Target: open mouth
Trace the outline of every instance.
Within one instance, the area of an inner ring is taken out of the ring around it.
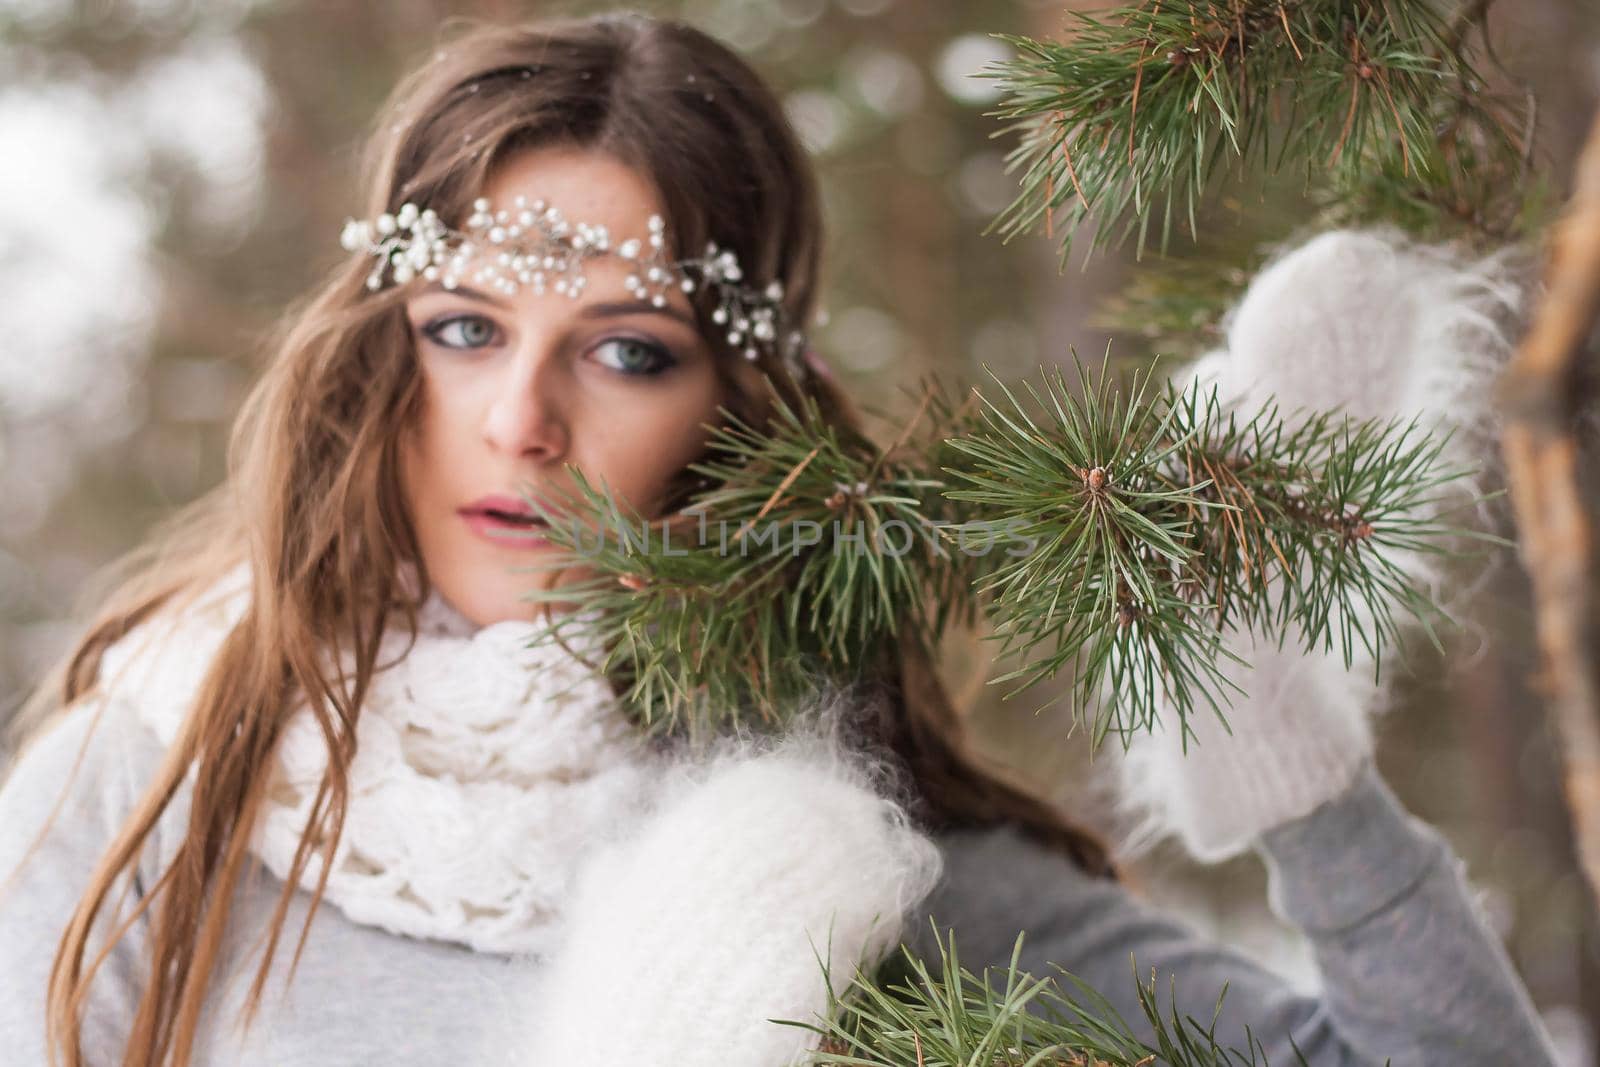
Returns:
[[[495,508],[484,508],[479,513],[495,521],[509,525],[521,527],[547,526],[549,524],[541,517],[530,513],[510,512]]]
[[[534,498],[534,502],[506,493],[484,495],[459,509],[458,513],[470,529],[479,536],[502,548],[535,549],[550,544],[550,521],[538,511],[539,506],[550,508],[541,498]]]

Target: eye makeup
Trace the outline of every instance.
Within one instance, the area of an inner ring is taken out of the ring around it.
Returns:
[[[631,354],[616,361],[596,360],[602,365],[628,377],[654,377],[676,367],[680,361],[669,346],[650,338],[631,334],[605,336],[587,348],[586,354],[610,348]],[[475,313],[446,313],[416,328],[417,332],[439,347],[454,351],[469,352],[484,348],[492,344],[499,331],[492,319]]]

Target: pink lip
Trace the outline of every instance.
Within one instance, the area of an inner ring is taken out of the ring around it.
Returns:
[[[523,499],[503,494],[493,494],[480,498],[456,511],[475,533],[501,547],[530,550],[549,547],[552,543],[537,532],[545,525],[537,511],[529,507]],[[540,498],[546,509],[553,512],[554,506]],[[532,523],[516,519],[525,515]]]

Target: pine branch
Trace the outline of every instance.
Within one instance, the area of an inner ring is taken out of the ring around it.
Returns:
[[[1138,337],[1142,348],[1178,359],[1190,358],[1223,344],[1222,313],[1242,296],[1252,272],[1220,256],[1201,259],[1160,259],[1139,268],[1121,290],[1102,300],[1089,325],[1119,337]],[[1134,358],[1124,353],[1125,361]]]
[[[1219,634],[1229,624],[1259,623],[1353,657],[1362,648],[1378,662],[1407,617],[1421,618],[1431,637],[1438,610],[1397,561],[1398,552],[1440,552],[1451,537],[1481,538],[1426,517],[1450,482],[1466,473],[1440,467],[1444,443],[1416,426],[1301,413],[1287,419],[1270,406],[1243,421],[1221,410],[1213,393],[1152,387],[1146,375],[1120,390],[1103,367],[1097,379],[1079,362],[1079,396],[1058,370],[1027,390],[1036,413],[1001,383],[999,401],[974,391],[959,406],[935,379],[924,384],[919,411],[886,450],[825,425],[811,401],[799,411],[782,405],[765,433],[736,421],[713,435],[710,460],[694,468],[717,485],[663,524],[648,525],[576,474],[586,499],[549,536],[592,572],[584,580],[533,596],[575,605],[565,624],[597,628],[611,668],[632,679],[626,701],[648,725],[699,731],[736,718],[776,724],[824,679],[846,685],[873,670],[897,640],[934,641],[982,609],[1003,652],[1020,653],[1024,665],[990,681],[1021,681],[1007,698],[1067,669],[1075,722],[1094,707],[1093,740],[1149,727],[1164,702],[1184,720],[1202,701],[1220,713],[1225,703]]]
[[[1222,411],[1213,391],[1148,390],[1148,377],[1135,376],[1127,393],[1114,392],[1108,375],[1094,380],[1079,362],[1080,400],[1059,371],[1046,374],[1044,394],[1027,387],[1043,418],[1027,416],[1009,389],[1005,406],[985,401],[984,425],[951,442],[969,461],[947,471],[959,486],[944,495],[979,504],[985,520],[1040,548],[1006,561],[979,581],[1004,648],[1033,654],[1023,666],[992,681],[1023,678],[1022,690],[1071,666],[1074,721],[1098,703],[1092,734],[1096,746],[1112,728],[1124,739],[1151,725],[1163,701],[1184,721],[1202,699],[1220,714],[1226,683],[1216,660],[1227,652],[1218,637],[1230,625],[1260,624],[1282,635],[1295,627],[1308,647],[1338,648],[1349,666],[1359,647],[1378,664],[1407,616],[1420,620],[1436,645],[1433,623],[1442,614],[1399,561],[1400,552],[1442,553],[1451,537],[1496,540],[1431,518],[1447,485],[1470,472],[1444,469],[1440,458],[1448,440],[1412,423],[1352,420],[1333,413],[1281,413],[1270,403],[1246,420]]]
[[[1485,225],[1507,213],[1488,208],[1507,189],[1518,196],[1528,138],[1509,103],[1491,98],[1462,45],[1463,32],[1424,0],[1156,0],[1100,14],[1068,13],[1074,29],[1063,43],[1000,34],[1019,54],[985,73],[1003,86],[1002,105],[994,112],[1021,141],[1007,156],[1008,169],[1023,168],[1020,194],[990,225],[1005,237],[1063,226],[1059,252],[1064,266],[1079,226],[1094,221],[1093,247],[1134,239],[1142,252],[1155,224],[1164,251],[1176,220],[1197,236],[1199,200],[1224,170],[1302,168],[1308,188],[1323,190],[1352,217],[1370,217],[1383,205]]]
[[[1134,974],[1138,1001],[1155,1039],[1154,1046],[1141,1040],[1105,997],[1059,966],[1060,977],[1035,978],[1018,970],[1024,935],[1018,935],[1005,975],[994,978],[987,967],[981,979],[960,965],[953,932],[939,939],[939,974],[903,947],[901,957],[870,978],[857,971],[842,997],[831,998],[826,1017],[820,1024],[789,1020],[773,1021],[806,1029],[823,1037],[809,1063],[868,1067],[964,1067],[975,1064],[1018,1067],[1148,1067],[1158,1061],[1175,1067],[1269,1067],[1261,1044],[1247,1028],[1247,1051],[1225,1048],[1215,1038],[1215,1027],[1227,989],[1221,991],[1209,1026],[1179,1012],[1174,1001],[1169,1016],[1162,1016],[1154,970],[1147,986]],[[1296,1048],[1297,1063],[1306,1063]]]
[[[566,623],[593,627],[610,654],[604,667],[620,666],[633,679],[626,699],[646,724],[663,729],[709,730],[735,718],[773,723],[817,689],[821,678],[847,684],[862,677],[898,639],[938,633],[973,616],[972,564],[946,550],[937,528],[965,518],[961,508],[941,498],[927,456],[938,446],[910,424],[904,441],[886,451],[825,423],[809,397],[798,411],[779,400],[773,426],[761,433],[724,409],[727,425],[716,429],[710,443],[711,459],[690,468],[717,486],[664,523],[649,523],[573,472],[585,495],[567,499],[551,518],[550,540],[568,553],[549,567],[566,566],[576,553],[596,577],[531,597],[578,606]],[[926,425],[940,427],[952,416],[948,408],[936,407]],[[929,388],[928,405],[947,403]]]

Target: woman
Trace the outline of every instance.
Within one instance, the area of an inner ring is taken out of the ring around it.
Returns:
[[[1548,1055],[1524,993],[1472,907],[1442,839],[1407,818],[1358,755],[1332,777],[1339,790],[1262,819],[1277,889],[1309,929],[1329,986],[1312,998],[1141,904],[1120,884],[1100,842],[978,766],[926,661],[908,644],[893,659],[866,731],[887,765],[792,777],[781,748],[684,776],[628,731],[609,683],[549,648],[530,652],[526,588],[554,580],[515,571],[540,551],[533,521],[509,494],[523,483],[556,493],[568,462],[645,514],[670,514],[695,487],[685,476],[720,405],[757,422],[777,395],[811,394],[841,427],[855,424],[844,398],[796,349],[815,302],[822,233],[811,169],[770,90],[731,52],[691,28],[629,14],[474,31],[431,58],[395,91],[364,163],[373,229],[346,230],[353,255],[288,320],[273,362],[240,418],[229,482],[181,517],[144,557],[65,663],[50,701],[63,709],[23,752],[0,797],[0,865],[15,872],[0,919],[0,1024],[12,1063],[44,1063],[48,1046],[66,1064],[307,1064],[588,1061],[777,1063],[755,1032],[789,1008],[748,994],[818,962],[764,936],[773,913],[741,910],[802,856],[842,875],[818,891],[828,916],[862,890],[834,963],[890,945],[872,909],[901,910],[926,949],[927,915],[954,926],[966,965],[1004,964],[1021,929],[1030,971],[1058,962],[1098,987],[1136,1024],[1129,959],[1178,977],[1181,1008],[1204,1017],[1229,981],[1219,1040],[1243,1047],[1248,1025],[1278,1064],[1294,1040],[1313,1064],[1539,1061]],[[402,232],[424,249],[435,226],[474,228],[563,222],[597,254],[579,264],[388,258],[382,242]],[[755,296],[701,263],[692,287],[640,282],[657,248],[680,257],[711,245],[733,253]],[[777,325],[729,333],[728,295],[736,313]],[[1454,1039],[1447,1055],[1432,1050],[1440,1026]],[[291,961],[279,941],[301,927]]]

